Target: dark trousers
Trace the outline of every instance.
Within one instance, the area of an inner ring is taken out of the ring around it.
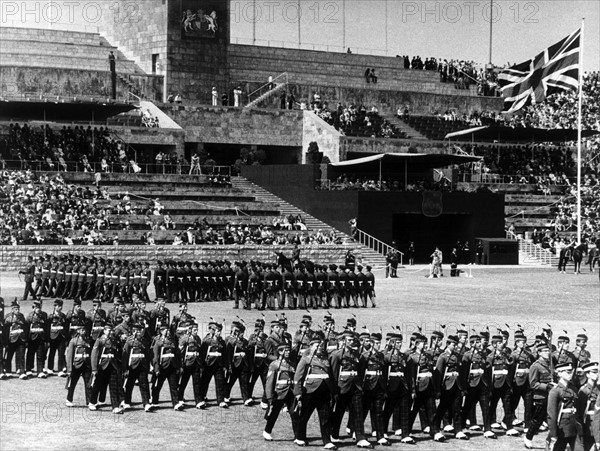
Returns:
[[[299,416],[297,412],[295,412],[295,398],[291,389],[290,389],[284,399],[273,399],[265,417],[267,421],[264,432],[271,433],[277,420],[283,406],[286,405],[291,419],[294,437],[297,438],[298,425],[299,421]]]
[[[139,381],[139,385],[143,406],[149,404],[149,400],[150,396],[148,380],[148,370],[140,365],[134,369],[130,369],[129,372],[128,377],[125,383],[125,389],[124,398],[126,404],[131,404],[132,394],[134,386],[136,381]]]
[[[75,299],[77,295],[79,289],[79,285],[80,285],[78,281],[72,281],[71,284],[71,290],[67,297],[70,299]]]
[[[21,374],[25,373],[25,355],[26,345],[23,341],[19,340],[16,342],[9,342],[6,347],[5,369],[7,373],[12,373],[12,362],[13,354],[15,357],[15,364],[17,373]]]
[[[547,397],[542,399],[534,399],[533,404],[533,413],[532,417],[531,424],[526,435],[526,439],[532,440],[533,438],[538,432],[542,424],[547,418]]]
[[[590,435],[583,436],[578,434],[573,451],[594,451],[595,442],[594,437]]]
[[[421,408],[424,408],[427,421],[430,428],[430,435],[432,436],[439,431],[439,424],[434,421],[436,413],[435,400],[435,396],[432,389],[428,389],[424,391],[417,391],[410,415],[410,429],[412,429],[415,419]],[[421,424],[421,430],[427,425]]]
[[[49,283],[46,295],[49,297],[54,297],[55,295],[56,289],[58,284],[56,278],[51,278],[49,281]]]
[[[154,284],[155,288],[155,293],[157,298],[164,298],[165,296],[165,286],[164,282],[158,282]]]
[[[377,387],[373,390],[365,391],[363,395],[363,425],[369,410],[370,414],[372,427],[372,431],[376,432],[376,436],[378,440],[384,437],[382,435],[388,431],[384,427],[384,412],[385,392],[379,387]]]
[[[200,385],[200,393],[201,399],[205,400],[211,380],[214,376],[217,401],[218,404],[224,402],[225,394],[225,376],[223,368],[215,364],[209,366],[205,366],[203,369]]]
[[[175,406],[178,402],[178,390],[179,374],[176,368],[171,366],[166,369],[161,368],[153,383],[152,390],[152,404],[158,404],[161,390],[165,381],[168,380],[169,387],[172,405]]]
[[[307,425],[315,409],[317,410],[319,420],[321,437],[324,445],[330,442],[331,431],[332,427],[331,423],[332,419],[331,404],[331,394],[326,384],[322,382],[318,389],[312,393],[307,393],[302,396],[302,404],[296,437],[299,440],[306,441],[307,437]]]
[[[40,373],[43,371],[46,359],[46,342],[42,338],[38,338],[35,340],[30,340],[27,344],[26,369],[28,372],[33,371],[34,363],[34,357],[37,364],[37,372]]]
[[[254,387],[258,379],[260,378],[262,384],[263,392],[263,401],[266,402],[265,390],[264,389],[266,382],[268,371],[268,366],[265,364],[263,364],[258,367],[254,368],[254,370],[251,374],[249,385],[249,396],[252,397],[253,393]]]
[[[484,428],[484,431],[491,431],[491,424],[489,412],[490,406],[490,395],[489,390],[481,380],[476,387],[468,386],[467,393],[462,410],[462,429],[466,428],[466,421],[470,416],[477,404],[479,403],[481,411]],[[472,421],[471,421],[471,427],[477,423]]]
[[[74,392],[80,377],[83,377],[84,382],[85,400],[86,404],[90,404],[91,394],[90,384],[91,378],[91,370],[90,365],[86,364],[79,368],[73,368],[70,377],[68,389],[67,400],[71,402],[73,401]]]
[[[99,369],[94,386],[92,387],[91,398],[91,403],[95,404],[106,401],[106,393],[108,387],[109,389],[112,409],[118,408],[120,403],[122,400],[122,385],[120,372],[113,366],[110,363],[105,370]]]
[[[576,436],[570,437],[564,437],[559,435],[559,436],[552,449],[552,451],[564,451],[567,449],[567,445],[569,445],[569,450],[573,451],[575,449],[577,438]]]
[[[411,396],[405,388],[402,388],[396,391],[388,393],[384,408],[383,416],[384,432],[386,432],[389,426],[390,418],[394,415],[393,430],[402,429],[402,438],[408,437],[411,431],[410,418],[410,412]]]
[[[96,290],[95,289],[95,283],[92,282],[87,284],[86,290],[83,296],[84,299],[86,300],[90,300],[94,298]]]
[[[506,384],[499,388],[493,388],[491,392],[490,401],[490,419],[491,423],[496,422],[496,412],[498,403],[501,398],[504,412],[503,422],[504,422],[509,430],[512,426],[512,423],[514,419],[513,412],[511,405],[511,388]]]
[[[55,339],[50,339],[49,345],[48,362],[48,369],[54,370],[55,354],[58,354],[58,365],[57,370],[62,371],[66,369],[66,365],[65,354],[66,347],[65,338],[59,337]]]
[[[202,398],[200,395],[200,384],[202,371],[200,366],[196,364],[192,366],[187,366],[183,368],[183,371],[179,385],[178,394],[179,401],[185,401],[184,394],[190,378],[192,379],[192,383],[195,403],[197,404],[201,402]]]
[[[25,287],[23,297],[23,301],[25,301],[28,299],[28,295],[31,294],[32,298],[34,298],[35,300],[36,294],[36,293],[33,287],[33,283],[31,282],[25,282]]]
[[[515,418],[515,413],[521,399],[523,400],[524,410],[524,424],[525,428],[529,428],[531,423],[533,406],[533,394],[531,389],[528,383],[523,384],[525,385],[519,386],[514,385],[512,389],[511,402],[511,409],[513,413],[513,418]]]
[[[249,384],[250,374],[249,368],[244,364],[243,364],[238,367],[233,367],[228,380],[226,384],[226,389],[225,398],[229,399],[231,396],[231,391],[235,383],[238,379],[242,398],[244,402],[250,398]]]
[[[61,298],[64,291],[66,284],[64,280],[59,280],[58,282],[57,280],[57,285],[55,291],[52,297]]]
[[[364,440],[363,401],[363,392],[354,387],[347,392],[348,393],[338,395],[338,397],[332,419],[332,437],[338,439],[339,437],[339,432],[346,409],[350,406],[349,418],[352,422],[351,427],[352,431],[355,433],[357,441]]]
[[[438,429],[444,416],[447,411],[451,412],[453,423],[456,429],[462,424],[461,414],[462,402],[461,393],[456,383],[451,389],[442,389],[440,400],[434,420],[434,423]]]

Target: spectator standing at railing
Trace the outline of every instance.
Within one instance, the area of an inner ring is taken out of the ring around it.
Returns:
[[[218,104],[218,92],[216,88],[217,87],[213,87],[211,92],[212,102],[212,106],[217,106]]]
[[[197,175],[201,175],[200,160],[200,158],[197,152],[192,155],[191,161],[191,165],[189,173],[189,175],[195,174]]]
[[[240,86],[237,86],[234,90],[233,92],[234,96],[234,107],[240,107],[241,103],[242,91]]]

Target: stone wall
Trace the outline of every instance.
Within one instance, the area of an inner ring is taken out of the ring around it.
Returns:
[[[316,142],[319,147],[319,151],[329,158],[330,162],[334,163],[339,162],[340,148],[340,140],[341,134],[333,127],[328,124],[312,112],[308,111],[304,111],[302,143],[302,163],[306,163],[306,152],[311,142]]]
[[[153,265],[159,260],[171,259],[176,260],[195,261],[222,260],[239,261],[243,260],[247,261],[254,260],[265,262],[275,262],[275,252],[281,252],[288,256],[292,254],[293,246],[261,246],[247,245],[244,246],[101,246],[0,246],[0,271],[16,271],[22,268],[25,264],[29,255],[36,257],[43,254],[56,255],[70,254],[100,257],[113,259],[149,261]],[[301,258],[324,264],[330,264],[343,262],[348,247],[341,245],[300,246]]]

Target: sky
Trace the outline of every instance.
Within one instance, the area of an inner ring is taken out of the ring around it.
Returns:
[[[499,66],[525,61],[579,28],[585,16],[584,52],[583,61],[584,71],[600,71],[600,0],[456,0],[414,0],[231,0],[231,42],[299,48],[313,48],[319,50],[342,51],[349,47],[353,52],[391,56],[402,55],[469,60],[482,64],[489,62],[490,40],[490,17],[493,25],[492,44],[492,62]],[[114,4],[115,0],[75,0],[69,1],[51,0],[0,0],[0,25],[48,27],[50,20],[55,28],[82,30],[93,30],[97,24],[97,4],[104,1]],[[144,0],[122,1],[128,11],[139,14],[142,21]]]

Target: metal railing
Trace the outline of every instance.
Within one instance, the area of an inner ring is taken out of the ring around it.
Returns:
[[[496,184],[532,185],[537,185],[537,180],[533,177],[526,175],[505,175],[491,173],[469,172],[465,172],[457,174],[457,181],[467,183]],[[557,183],[550,183],[550,186],[559,186],[563,187],[570,186],[564,182],[562,178],[557,178]],[[570,178],[568,183],[572,184],[576,183],[575,178]],[[522,178],[526,178],[526,182],[522,182]]]
[[[367,247],[384,256],[386,256],[390,249],[393,249],[393,247],[376,238],[357,228],[356,240],[361,244]],[[400,266],[403,266],[403,260],[404,254],[396,249],[396,250],[400,256]]]
[[[544,265],[552,265],[553,261],[556,257],[550,250],[543,248],[539,245],[525,239],[521,236],[514,233],[507,229],[506,234],[507,239],[516,240],[519,244],[519,250],[527,254],[529,257],[538,261]]]
[[[349,46],[345,47],[333,45],[328,45],[312,43],[302,43],[278,40],[270,40],[258,39],[235,37],[230,40],[231,44],[250,45],[265,47],[295,49],[317,51],[336,53],[347,53],[348,48],[350,48],[352,53],[364,55],[381,56],[388,56],[389,52],[383,49],[378,49],[361,47]]]
[[[284,72],[258,88],[252,92],[248,96],[248,105],[253,103],[263,95],[271,91],[275,91],[275,89],[282,85],[286,87],[289,82],[288,73]]]
[[[63,94],[62,91],[58,94],[53,92],[22,92],[14,93],[5,88],[0,91],[0,101],[29,101],[33,102],[41,101],[51,103],[91,102],[92,103],[108,104],[117,103],[129,103],[129,95],[115,99],[108,96],[92,95],[87,94],[83,95]]]

